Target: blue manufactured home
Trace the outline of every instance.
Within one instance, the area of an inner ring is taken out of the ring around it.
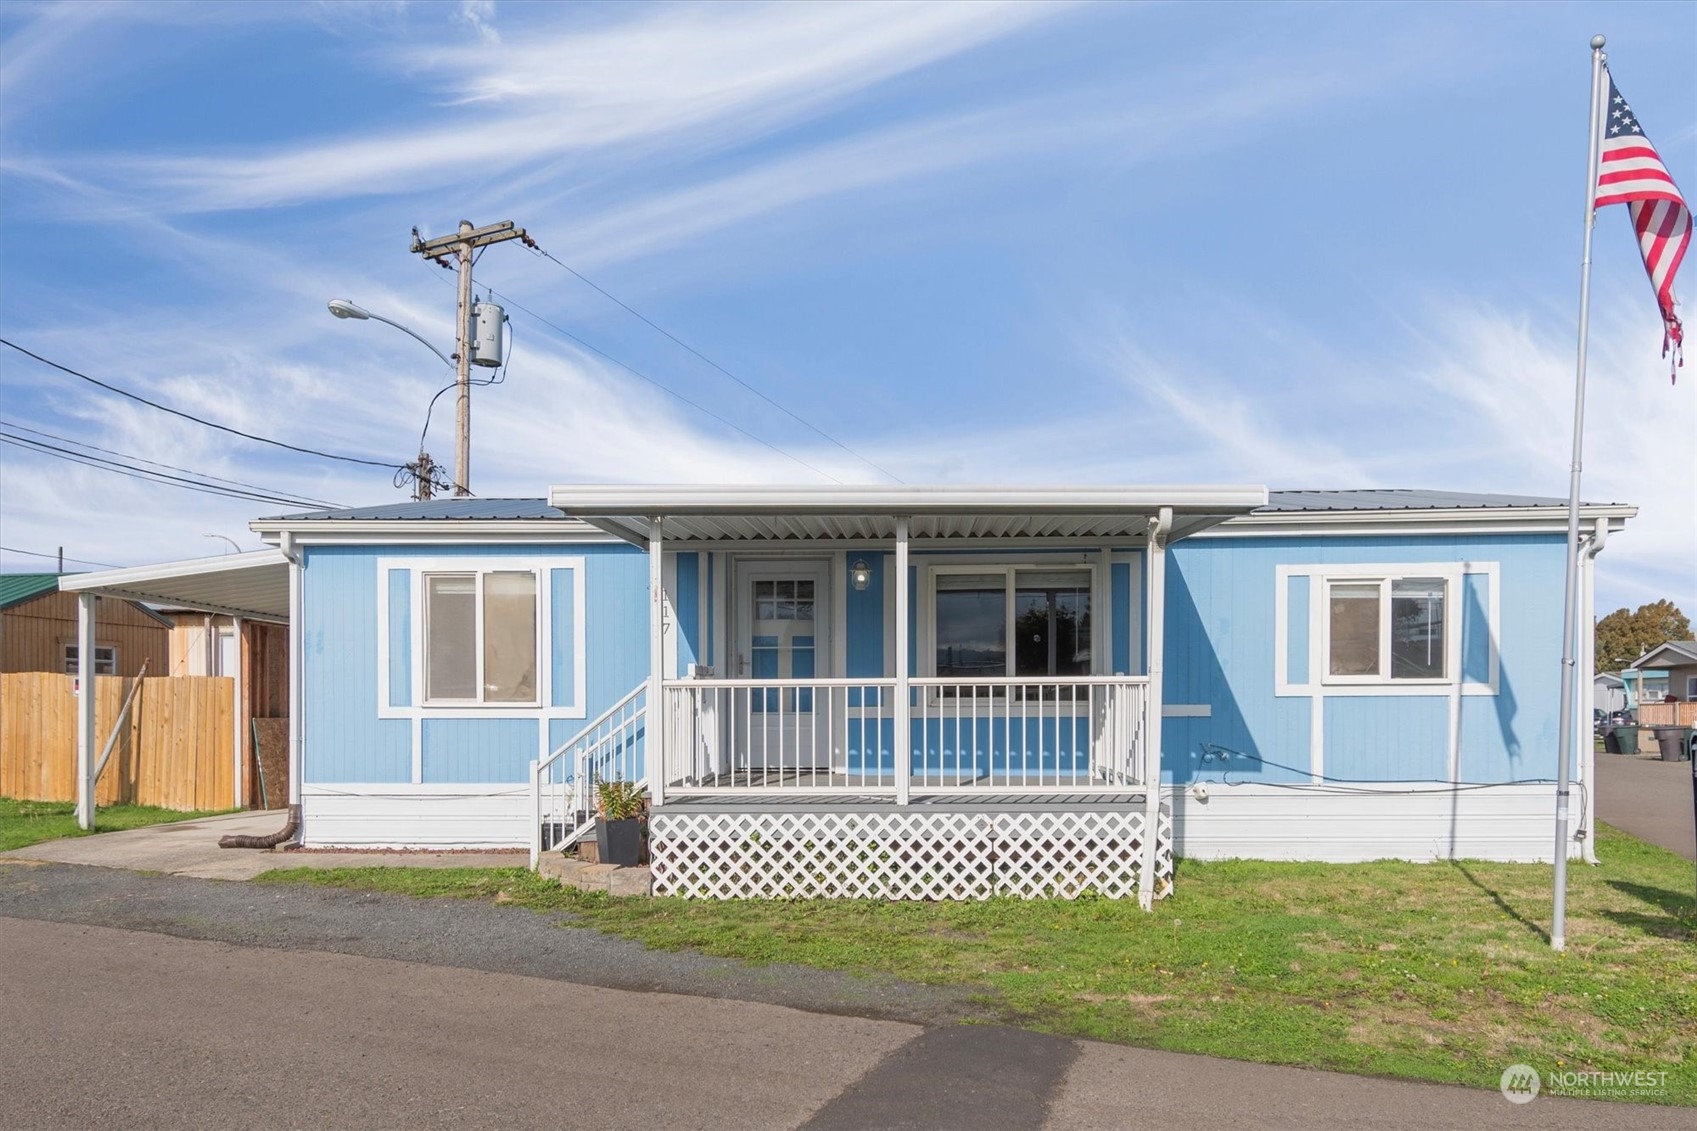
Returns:
[[[1412,491],[1269,492],[1259,487],[916,488],[911,487],[555,486],[546,499],[461,499],[290,515],[252,524],[278,551],[159,569],[225,609],[219,586],[286,584],[295,655],[291,771],[307,846],[565,846],[589,827],[593,780],[625,777],[647,788],[655,891],[704,897],[832,895],[914,898],[1104,894],[1153,900],[1170,889],[1172,857],[1546,860],[1552,857],[1565,518],[1562,500]],[[1581,578],[1589,601],[1592,557],[1633,508],[1586,506]],[[148,592],[147,570],[88,579],[90,592]],[[1567,852],[1589,853],[1588,804]],[[1582,800],[1591,778],[1588,752],[1575,765]]]

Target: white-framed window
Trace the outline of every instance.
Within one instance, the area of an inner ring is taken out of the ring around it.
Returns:
[[[96,645],[94,652],[95,675],[116,675],[118,667],[116,645]],[[80,653],[79,645],[67,643],[61,645],[62,661],[62,669],[66,674],[77,675]]]
[[[1445,683],[1451,679],[1448,642],[1454,630],[1448,578],[1440,576],[1328,577],[1323,584],[1325,606],[1323,614],[1324,635],[1322,681],[1328,683]]]
[[[1095,575],[1089,565],[1063,566],[1046,565],[973,565],[932,567],[928,629],[929,655],[922,657],[924,669],[936,677],[966,680],[1007,677],[1054,679],[1094,674],[1096,651],[1094,612]]]
[[[539,706],[540,702],[540,581],[536,569],[489,569],[422,572],[422,682],[425,705]]]
[[[1686,701],[1697,701],[1697,676],[1688,676],[1686,680]]]

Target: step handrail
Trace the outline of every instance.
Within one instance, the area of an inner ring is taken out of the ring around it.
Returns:
[[[619,741],[632,741],[638,726],[646,726],[647,702],[632,709],[634,702],[645,695],[649,684],[644,680],[542,759],[531,763],[531,867],[535,867],[542,851],[544,795],[557,785],[562,804],[568,796],[573,820],[590,809],[590,786],[586,778],[592,773],[595,756]],[[567,758],[571,759],[569,773],[557,782],[547,782],[557,765]],[[636,781],[639,787],[646,787],[646,776]],[[597,737],[598,732],[610,726],[607,732]],[[565,812],[552,815],[565,818]]]

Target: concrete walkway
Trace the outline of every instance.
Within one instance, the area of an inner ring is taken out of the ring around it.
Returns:
[[[1693,826],[1692,765],[1688,762],[1664,762],[1651,757],[1598,754],[1596,758],[1596,795],[1597,817],[1609,824],[1691,860],[1697,860],[1697,833]]]
[[[520,852],[463,853],[281,851],[219,848],[218,841],[224,835],[267,835],[286,825],[287,811],[253,811],[45,842],[0,854],[0,861],[11,859],[77,864],[152,872],[206,879],[247,880],[272,869],[304,867],[325,868],[403,865],[413,867],[528,867],[528,854]]]

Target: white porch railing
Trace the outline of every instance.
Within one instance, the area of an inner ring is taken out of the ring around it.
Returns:
[[[594,784],[608,779],[645,783],[644,751],[646,734],[646,683],[640,684],[541,761],[533,764],[532,791],[534,806],[531,860],[533,868],[543,852],[566,843],[578,829],[588,823],[595,811]]]
[[[910,679],[905,771],[909,792],[954,793],[1104,792],[1140,787],[1151,778],[1152,752],[1148,743],[1148,679],[1141,677],[1072,677],[1036,679],[1009,677],[971,680],[920,678]],[[832,791],[865,795],[897,794],[904,751],[896,735],[898,681],[892,679],[670,680],[664,684],[666,794],[816,793]]]

